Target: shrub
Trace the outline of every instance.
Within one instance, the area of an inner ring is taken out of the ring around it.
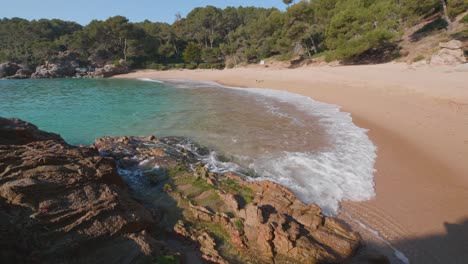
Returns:
[[[448,0],[447,6],[448,12],[450,18],[454,18],[458,15],[464,12],[468,9],[468,1],[466,0]]]
[[[202,63],[198,65],[198,68],[201,69],[223,69],[225,68],[225,64],[223,63]]]
[[[180,262],[176,256],[167,255],[165,256],[159,256],[154,259],[153,263],[156,264],[176,264],[180,263]]]
[[[235,227],[238,231],[242,231],[244,227],[244,226],[241,220],[236,220],[234,223]]]
[[[172,69],[183,69],[185,68],[185,64],[183,63],[173,63],[175,64],[171,64],[168,66]]]
[[[171,192],[172,191],[172,187],[169,183],[165,183],[167,184],[164,184],[163,189],[164,192]]]
[[[197,68],[197,65],[195,64],[189,64],[185,65],[185,68],[191,70],[193,70]]]
[[[120,62],[120,59],[116,58],[118,59],[116,59],[113,61],[113,65],[116,67],[118,67],[122,66]]]
[[[462,23],[467,24],[468,24],[468,15],[465,15],[461,20]]]
[[[208,63],[216,63],[222,60],[222,54],[220,49],[218,48],[211,48],[207,47],[202,49],[202,56],[204,61]]]
[[[199,45],[195,43],[191,42],[187,45],[187,46],[183,52],[183,58],[185,62],[190,63],[200,63],[202,58],[202,51]]]
[[[168,70],[168,66],[166,65],[155,63],[151,63],[146,66],[147,69],[162,70]]]
[[[422,55],[419,55],[417,56],[412,60],[413,62],[417,62],[425,59],[426,58]]]

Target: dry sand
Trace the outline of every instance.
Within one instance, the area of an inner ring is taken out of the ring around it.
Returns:
[[[398,63],[363,66],[312,66],[293,69],[284,69],[260,66],[227,70],[180,70],[160,72],[146,70],[119,76],[117,78],[177,78],[214,81],[231,86],[279,89],[308,96],[319,101],[340,105],[343,111],[351,113],[356,125],[369,129],[369,137],[378,147],[375,178],[377,197],[367,202],[344,202],[341,216],[355,228],[361,231],[371,246],[393,254],[390,247],[370,233],[364,231],[357,222],[349,220],[349,216],[375,231],[408,257],[412,263],[468,263],[468,72],[458,71],[454,68],[436,67],[413,67]]]

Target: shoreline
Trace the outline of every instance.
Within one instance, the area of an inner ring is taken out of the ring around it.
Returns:
[[[319,67],[315,66],[293,69],[268,68],[257,66],[218,71],[208,70],[182,70],[161,72],[148,70],[118,76],[113,78],[177,78],[216,82],[230,86],[278,89],[307,96],[319,101],[339,105],[342,111],[351,113],[355,124],[360,127],[369,129],[368,136],[378,146],[375,179],[377,197],[367,202],[342,202],[342,210],[366,226],[378,232],[380,236],[406,255],[412,263],[456,263],[468,257],[468,253],[460,246],[468,242],[467,234],[468,204],[468,174],[468,121],[468,74],[444,67],[428,67],[412,68],[405,64],[391,63],[381,65],[363,66]],[[386,248],[370,236],[367,240],[374,248]],[[359,229],[359,225],[350,223],[354,228]]]

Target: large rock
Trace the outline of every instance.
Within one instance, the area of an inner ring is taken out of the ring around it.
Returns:
[[[468,72],[468,63],[464,63],[466,64],[462,64],[458,66],[457,66],[455,70],[461,72]]]
[[[43,65],[38,66],[36,69],[35,73],[32,74],[31,77],[36,79],[39,78],[52,78],[73,77],[75,74],[75,69],[80,65],[75,62],[58,62],[54,63],[47,63]]]
[[[467,62],[465,55],[463,50],[461,41],[453,40],[448,42],[444,43],[443,42],[439,43],[440,50],[431,57],[431,65],[447,65],[452,66],[462,64]]]
[[[76,147],[68,145],[57,135],[41,131],[32,125],[17,119],[8,119],[0,118],[0,263],[133,263],[151,262],[155,254],[159,254],[161,246],[145,231],[151,229],[154,224],[151,214],[140,204],[129,196],[126,185],[117,173],[113,159],[101,157],[96,149],[88,147]]]
[[[196,158],[208,153],[186,140],[174,138],[104,137],[96,141],[95,145],[103,155],[109,155],[118,160],[119,169],[126,172],[129,181],[143,181],[156,169],[166,168],[173,172],[167,183],[174,191],[170,191],[186,218],[203,223],[216,224],[224,229],[234,247],[255,263],[340,263],[353,256],[360,244],[361,237],[333,219],[323,215],[317,205],[307,205],[298,200],[293,193],[286,188],[270,181],[250,182],[244,181],[242,177],[233,173],[221,175],[208,171]],[[195,168],[191,173],[196,183],[202,185],[204,191],[196,196],[191,193],[190,188],[196,188],[184,178],[182,186],[172,185],[179,180],[174,172],[178,165],[187,168]],[[177,234],[187,237],[199,244],[203,244],[194,234],[194,230],[188,230],[177,224],[175,230]],[[223,263],[217,258],[209,258],[211,262]],[[208,251],[213,247],[208,242]],[[188,210],[182,205],[188,203]],[[215,252],[210,254],[210,256],[216,256]]]
[[[42,141],[53,140],[59,142],[64,142],[62,138],[58,134],[50,133],[40,130],[34,125],[23,121],[19,119],[8,119],[0,117],[0,145],[21,145],[26,144],[37,141]]]
[[[21,69],[21,68],[18,64],[9,62],[4,63],[0,64],[0,78],[4,78],[15,75],[17,72],[17,71]]]
[[[93,77],[101,78],[105,78],[120,74],[125,74],[130,72],[129,68],[124,64],[117,65],[117,66],[112,64],[108,64],[101,68],[97,68],[93,74],[92,73]]]
[[[448,42],[441,42],[439,43],[439,47],[445,49],[443,48],[448,49],[455,50],[463,48],[462,47],[462,42],[458,40],[452,40]]]
[[[264,262],[291,263],[331,263],[341,262],[352,256],[360,244],[360,237],[331,218],[323,216],[319,207],[315,205],[306,205],[301,202],[287,189],[275,183],[267,181],[244,183],[257,194],[252,203],[247,204],[245,208],[237,211],[232,208],[236,215],[243,220],[243,227],[248,247],[256,253]],[[233,177],[231,174],[226,177]]]
[[[30,78],[33,73],[31,70],[27,69],[19,69],[16,73],[15,75],[7,77],[7,79],[26,79]]]
[[[47,62],[43,65],[38,66],[35,71],[31,76],[31,78],[55,78],[74,77],[76,74],[76,69],[80,67],[80,63],[78,59],[79,55],[74,53],[66,52],[61,52],[57,57],[49,62]]]

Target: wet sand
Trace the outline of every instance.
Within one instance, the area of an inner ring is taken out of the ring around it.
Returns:
[[[466,247],[468,243],[468,73],[445,67],[422,67],[414,68],[405,64],[392,63],[383,65],[349,66],[313,66],[291,69],[256,66],[226,70],[179,70],[162,72],[146,70],[118,76],[116,78],[179,78],[197,80],[214,81],[230,86],[267,88],[283,90],[308,96],[319,101],[340,105],[343,111],[350,112],[357,126],[369,129],[369,136],[378,148],[375,177],[377,197],[369,201],[357,203],[353,202],[343,202],[343,213],[340,217],[346,220],[355,228],[362,231],[362,226],[349,217],[378,232],[380,236],[406,255],[412,263],[464,263],[468,258]],[[393,253],[386,244],[368,232],[363,235],[372,246]]]

